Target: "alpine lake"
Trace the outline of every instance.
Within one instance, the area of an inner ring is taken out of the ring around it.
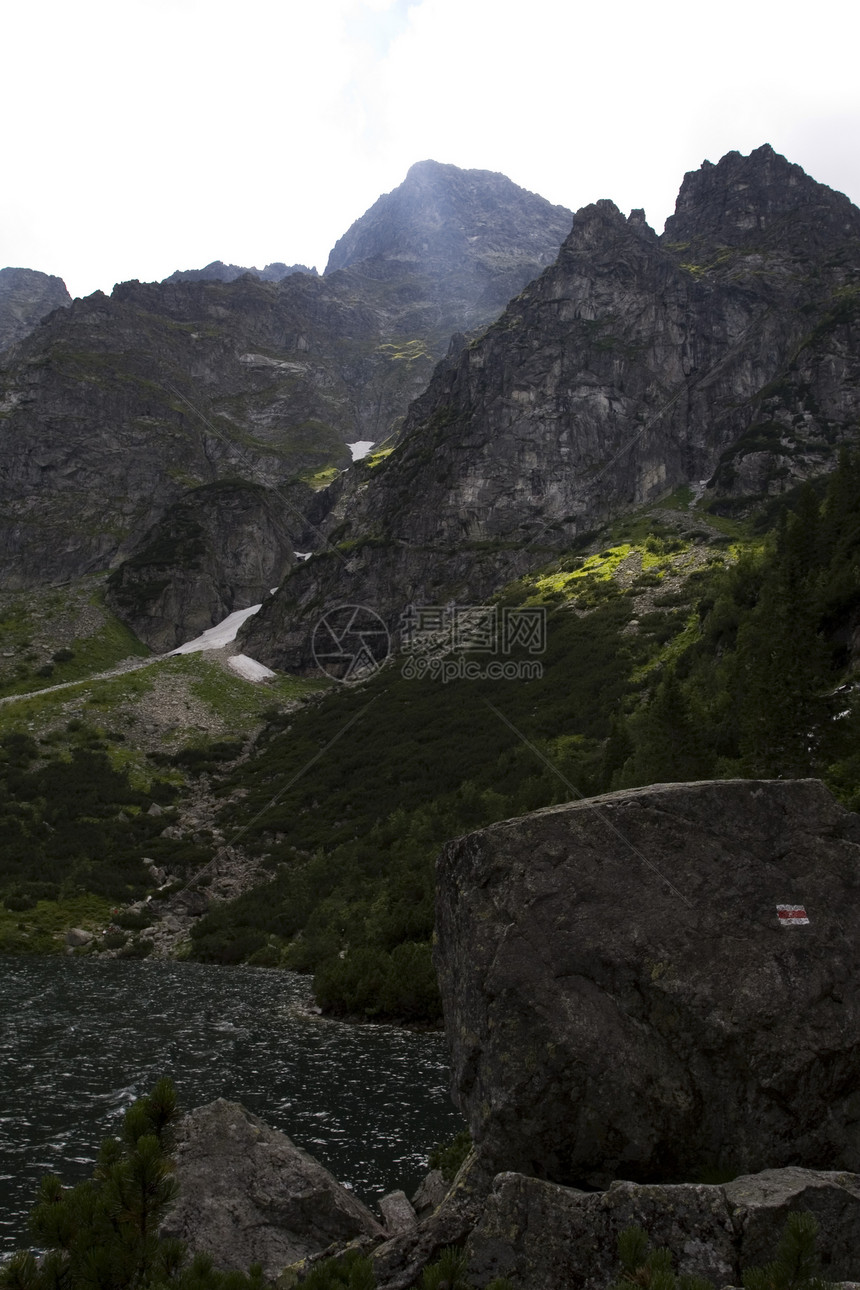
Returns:
[[[71,1185],[90,1175],[102,1138],[118,1131],[126,1108],[164,1075],[173,1078],[183,1110],[220,1098],[237,1101],[313,1155],[370,1206],[386,1192],[399,1187],[411,1196],[426,1171],[428,1151],[464,1126],[450,1100],[448,1052],[442,1033],[417,1033],[385,1025],[353,1025],[321,1018],[309,1008],[310,978],[278,971],[162,961],[52,957],[2,956],[0,970],[0,1254],[28,1244],[27,1219],[41,1175],[52,1172]]]

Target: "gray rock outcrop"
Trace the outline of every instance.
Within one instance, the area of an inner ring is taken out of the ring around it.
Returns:
[[[180,1124],[174,1155],[179,1197],[162,1224],[162,1233],[185,1241],[192,1252],[206,1251],[219,1269],[247,1271],[254,1261],[262,1264],[266,1277],[275,1277],[285,1266],[361,1236],[382,1237],[383,1230],[363,1204],[332,1177],[315,1159],[237,1104],[221,1099],[190,1112]]]
[[[80,948],[90,944],[94,938],[93,933],[85,929],[75,928],[69,928],[66,933],[65,940],[66,946],[72,949]]]
[[[736,781],[652,786],[538,811],[450,842],[439,861],[436,958],[454,1069],[454,1094],[488,1170],[512,1170],[567,1185],[603,1188],[613,1179],[671,1182],[796,1164],[831,1169],[860,1169],[860,819],[837,805],[819,781]],[[804,907],[809,921],[797,923],[794,907]]]
[[[639,1185],[619,1181],[603,1192],[588,1193],[508,1172],[497,1176],[479,1221],[467,1242],[470,1283],[482,1288],[495,1277],[510,1277],[515,1284],[545,1290],[603,1290],[618,1278],[617,1236],[628,1227],[639,1226],[648,1233],[652,1246],[669,1248],[677,1274],[703,1277],[715,1286],[740,1285],[743,1270],[770,1262],[775,1256],[789,1212],[813,1212],[819,1224],[818,1248],[823,1276],[834,1281],[860,1278],[860,1177],[792,1168],[740,1178],[728,1185]]]
[[[56,309],[64,308],[71,304],[71,297],[62,279],[57,276],[26,268],[7,267],[0,269],[0,352],[25,337],[37,327],[41,320]]]
[[[379,1202],[379,1208],[386,1231],[391,1235],[412,1231],[417,1225],[417,1215],[412,1205],[402,1190],[395,1190],[382,1197]]]
[[[441,1204],[447,1193],[448,1187],[440,1170],[434,1169],[427,1174],[416,1192],[412,1198],[411,1203],[418,1217],[424,1217],[429,1214]]]

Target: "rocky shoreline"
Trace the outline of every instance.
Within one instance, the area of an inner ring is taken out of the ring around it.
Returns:
[[[206,1252],[220,1268],[244,1271],[255,1261],[281,1290],[297,1285],[319,1260],[357,1247],[370,1257],[378,1290],[404,1290],[418,1283],[423,1269],[449,1245],[461,1246],[466,1256],[470,1286],[483,1287],[502,1277],[525,1290],[605,1290],[617,1276],[617,1238],[627,1227],[642,1226],[654,1244],[672,1250],[677,1274],[702,1277],[719,1287],[741,1284],[742,1270],[771,1260],[790,1213],[811,1212],[818,1222],[823,1275],[849,1286],[860,1280],[860,1175],[791,1167],[742,1176],[723,1184],[639,1184],[618,1179],[604,1190],[588,1192],[507,1171],[489,1178],[474,1151],[449,1187],[434,1170],[411,1201],[399,1190],[382,1197],[376,1216],[311,1156],[239,1105],[220,1099],[188,1114],[180,1125],[174,1164],[181,1195],[162,1227],[162,1234],[182,1238],[192,1252]]]
[[[545,809],[448,843],[438,863],[437,960],[452,1056],[454,1101],[468,1118],[474,1147],[449,1188],[433,1175],[410,1204],[401,1191],[384,1197],[375,1216],[304,1152],[236,1104],[219,1101],[186,1116],[175,1155],[181,1198],[165,1229],[229,1269],[258,1262],[282,1290],[299,1283],[316,1260],[356,1247],[369,1255],[378,1290],[409,1290],[447,1246],[461,1249],[470,1286],[480,1290],[502,1277],[519,1290],[604,1290],[618,1277],[617,1237],[634,1225],[672,1253],[677,1274],[704,1278],[717,1287],[740,1284],[743,1271],[773,1258],[790,1213],[811,1213],[817,1222],[822,1275],[832,1282],[860,1283],[859,1021],[854,999],[860,964],[855,932],[860,916],[860,821],[837,805],[819,781],[732,781],[651,786]]]

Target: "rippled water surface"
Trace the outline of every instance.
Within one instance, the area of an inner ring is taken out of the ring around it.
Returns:
[[[26,1242],[26,1219],[40,1175],[51,1170],[70,1183],[88,1175],[102,1137],[117,1130],[124,1109],[165,1073],[175,1079],[182,1107],[189,1108],[222,1096],[240,1102],[309,1151],[369,1203],[396,1186],[410,1193],[424,1173],[428,1149],[463,1126],[448,1097],[449,1075],[444,1039],[380,1026],[356,1027],[300,1015],[309,990],[309,978],[257,969],[142,961],[0,957],[0,1251]]]

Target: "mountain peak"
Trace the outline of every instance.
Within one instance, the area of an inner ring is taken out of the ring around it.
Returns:
[[[686,173],[676,203],[675,212],[666,222],[664,236],[667,241],[729,246],[758,245],[762,239],[788,247],[794,245],[801,230],[803,245],[808,248],[811,235],[817,245],[820,239],[860,235],[860,215],[848,198],[811,178],[799,165],[790,162],[766,143],[746,156],[731,150],[715,164],[706,160],[698,170]]]
[[[484,261],[486,274],[491,274],[490,259],[509,268],[521,259],[528,258],[530,272],[521,285],[553,259],[570,228],[573,213],[521,188],[501,173],[463,168],[427,159],[411,165],[403,184],[381,197],[339,240],[329,256],[326,274],[376,257],[409,263],[414,271],[437,276],[440,272],[461,271]]]

